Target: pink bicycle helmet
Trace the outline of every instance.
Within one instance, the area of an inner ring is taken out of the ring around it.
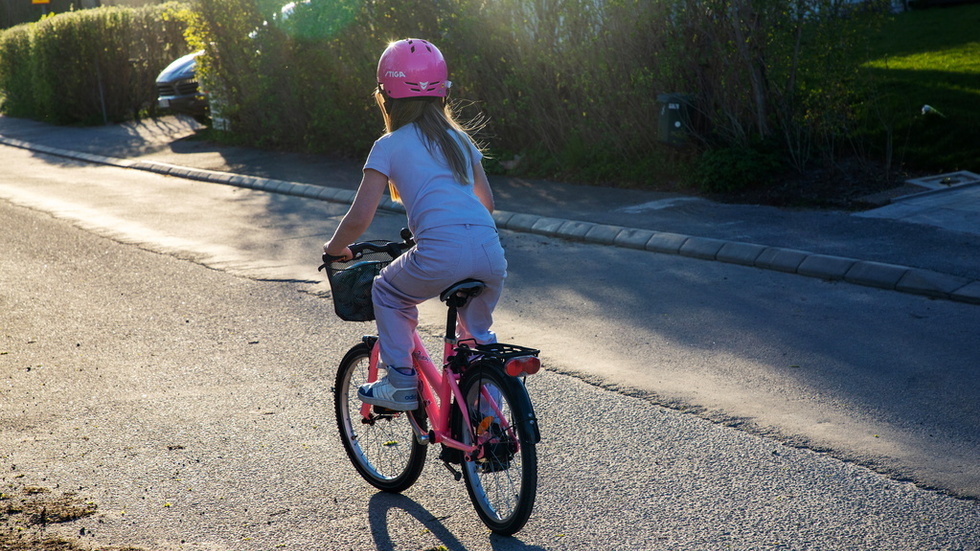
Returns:
[[[389,44],[379,60],[377,76],[381,90],[388,97],[395,99],[413,97],[445,97],[451,84],[448,80],[448,69],[442,53],[432,44],[422,39],[404,39]]]

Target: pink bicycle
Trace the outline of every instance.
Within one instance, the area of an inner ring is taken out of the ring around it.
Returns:
[[[368,482],[380,490],[397,493],[413,485],[422,472],[429,444],[441,444],[440,459],[457,481],[463,478],[470,498],[481,520],[494,532],[508,536],[520,530],[529,518],[535,501],[537,482],[537,461],[536,448],[540,435],[534,411],[524,383],[527,376],[540,371],[539,350],[508,344],[477,345],[474,341],[456,340],[457,313],[471,297],[480,293],[486,285],[470,278],[453,284],[439,295],[448,308],[442,368],[433,363],[417,331],[415,335],[414,366],[419,374],[420,405],[416,411],[402,412],[362,403],[356,394],[360,385],[378,380],[379,349],[376,336],[368,336],[348,351],[340,364],[334,389],[337,422],[344,448],[357,471]],[[370,307],[370,282],[383,266],[413,244],[410,232],[402,231],[403,242],[366,242],[350,245],[355,258],[344,263],[324,254],[324,263],[331,286],[336,312],[345,320],[366,321],[373,318]]]

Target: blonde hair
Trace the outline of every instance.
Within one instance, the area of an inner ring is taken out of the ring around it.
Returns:
[[[437,150],[441,152],[447,160],[456,180],[463,185],[473,184],[470,174],[470,167],[474,161],[460,138],[475,144],[469,134],[482,127],[482,122],[478,119],[464,125],[458,122],[452,105],[442,97],[427,97],[392,99],[385,96],[380,90],[376,90],[374,96],[382,112],[387,132],[391,133],[408,124],[415,123],[421,133],[427,150],[432,154]],[[389,180],[389,191],[394,201],[400,201],[400,197],[394,185]],[[453,138],[455,133],[460,139]]]

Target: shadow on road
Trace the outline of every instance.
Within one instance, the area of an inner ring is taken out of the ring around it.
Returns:
[[[378,492],[369,501],[369,515],[371,532],[375,542],[375,549],[385,551],[404,548],[404,545],[399,545],[394,542],[388,528],[388,518],[392,510],[400,510],[412,516],[430,532],[447,551],[467,551],[465,545],[443,525],[440,518],[436,517],[423,506],[404,495]],[[515,537],[506,537],[490,534],[489,539],[494,551],[544,551],[542,547],[525,544]],[[474,511],[473,522],[479,522]],[[442,549],[435,546],[427,549]]]

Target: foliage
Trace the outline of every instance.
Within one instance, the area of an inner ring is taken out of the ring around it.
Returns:
[[[449,60],[455,96],[470,99],[490,122],[484,137],[495,149],[522,153],[521,171],[591,181],[625,180],[658,184],[705,148],[744,148],[759,140],[769,140],[801,170],[817,155],[839,149],[838,138],[851,122],[857,61],[840,53],[858,46],[875,14],[845,12],[841,0],[623,0],[522,0],[439,0],[422,3],[406,0],[347,0],[335,3],[314,2],[285,21],[276,21],[276,7],[265,0],[198,0],[197,43],[209,45],[204,80],[220,96],[227,96],[227,111],[235,132],[264,145],[363,155],[382,125],[369,98],[377,56],[390,39],[410,36],[427,37],[439,45]],[[686,153],[664,147],[657,133],[658,93],[684,92],[694,96],[693,142]]]
[[[635,0],[610,0],[600,5],[590,0],[556,0],[531,2],[505,1],[483,4],[460,31],[461,36],[482,36],[480,42],[457,42],[465,83],[487,112],[495,139],[509,149],[531,153],[525,163],[537,157],[539,167],[554,175],[595,181],[624,180],[649,183],[657,172],[635,171],[636,164],[661,164],[667,152],[660,145],[656,129],[659,106],[655,97],[669,85],[654,78],[654,68],[663,33],[660,28],[665,15],[663,3]]]
[[[770,183],[773,177],[782,167],[779,156],[775,151],[759,144],[752,146],[737,146],[709,149],[700,157],[694,176],[699,188],[708,192],[733,193],[756,187],[763,187]]]
[[[157,73],[186,48],[181,37],[185,25],[178,3],[136,9],[108,7],[51,15],[36,23],[14,27],[0,34],[0,88],[4,94],[3,112],[61,124],[81,123],[90,124],[120,121],[153,112],[155,108],[154,80]]]
[[[683,174],[706,189],[736,189],[765,183],[764,171],[790,167],[802,172],[815,164],[832,167],[840,156],[856,155],[927,167],[976,168],[977,158],[967,145],[977,143],[978,115],[975,110],[980,43],[973,37],[979,20],[975,6],[902,14],[889,21],[887,0],[629,0],[342,0],[299,2],[291,12],[280,11],[285,0],[195,0],[191,12],[161,9],[136,33],[133,15],[103,8],[70,14],[71,23],[49,20],[0,34],[0,84],[7,113],[39,113],[48,120],[98,119],[94,105],[105,99],[113,118],[152,106],[150,76],[187,49],[173,34],[185,30],[189,47],[206,51],[197,61],[202,84],[239,144],[363,157],[383,127],[372,97],[377,59],[389,40],[413,36],[430,39],[447,55],[455,98],[471,100],[461,106],[464,118],[483,116],[490,122],[478,138],[490,146],[490,166],[498,170],[592,182],[665,186]],[[684,147],[665,146],[658,131],[660,93],[689,95],[692,108]],[[92,62],[79,69],[58,66],[68,53]],[[945,117],[918,114],[925,103],[941,109]],[[122,59],[147,59],[138,71],[123,66]],[[53,82],[68,82],[77,92],[60,85],[56,97]],[[112,84],[93,80],[99,74],[112,76]],[[137,43],[148,49],[130,53]]]
[[[379,54],[390,40],[407,36],[424,37],[435,41],[449,59],[454,97],[474,100],[463,107],[464,118],[485,116],[491,121],[483,138],[497,149],[524,152],[525,164],[536,159],[535,170],[552,174],[587,174],[590,179],[613,179],[626,173],[650,175],[649,171],[631,170],[631,163],[650,167],[649,159],[663,159],[655,131],[657,88],[649,64],[655,50],[648,38],[656,30],[657,4],[639,0],[610,0],[602,10],[590,0],[559,0],[479,2],[471,0],[442,0],[421,3],[409,0],[353,0],[300,4],[289,18],[277,17],[276,7],[262,0],[198,0],[199,22],[191,27],[194,43],[208,46],[200,68],[206,88],[221,99],[222,116],[229,118],[235,134],[248,136],[251,142],[270,146],[363,155],[381,128],[381,121],[369,95],[376,83],[373,72]],[[590,155],[596,142],[606,144],[600,159]],[[636,111],[624,115],[624,106]]]
[[[858,61],[850,52],[866,50],[865,38],[884,13],[882,2],[864,2],[860,11],[854,11],[853,5],[839,0],[678,0],[675,5],[676,24],[667,27],[666,55],[659,69],[663,78],[694,92],[694,107],[699,116],[694,133],[706,148],[747,147],[756,140],[775,140],[791,165],[803,171],[815,157],[835,155],[841,146],[837,138],[846,134],[851,121]]]
[[[200,0],[197,5],[198,20],[191,28],[192,40],[203,47],[206,54],[199,59],[199,75],[205,88],[221,107],[221,116],[228,119],[235,133],[263,146],[338,153],[362,152],[377,133],[378,121],[368,117],[368,102],[373,75],[363,69],[375,63],[366,53],[364,35],[348,32],[357,15],[353,1],[301,5],[285,20],[279,11],[254,0]],[[369,119],[374,125],[367,129]]]
[[[32,26],[24,24],[6,30],[0,36],[0,91],[2,91],[0,107],[4,113],[15,116],[24,117],[30,117],[36,113],[30,63],[31,59],[31,44]]]

